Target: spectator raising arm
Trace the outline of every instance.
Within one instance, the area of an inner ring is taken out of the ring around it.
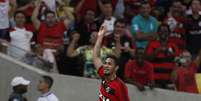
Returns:
[[[34,7],[34,2],[35,1],[31,0],[29,3],[24,6],[18,8],[16,9],[22,11],[23,11],[29,8],[30,7]],[[18,5],[16,6],[18,7]]]
[[[77,43],[78,43],[80,36],[78,33],[74,33],[72,36],[72,40],[69,45],[67,52],[67,56],[72,57],[74,57],[78,55],[78,54],[75,48]]]
[[[67,28],[68,26],[71,22],[75,20],[74,15],[73,16],[74,9],[72,7],[66,6],[64,2],[61,0],[56,0],[58,3],[60,7],[61,5],[61,7],[64,11],[65,16],[64,23]]]
[[[102,2],[102,0],[97,0],[99,7],[102,13],[103,11],[104,13],[104,6]]]
[[[39,19],[36,17],[38,16],[41,3],[41,0],[37,0],[35,3],[35,7],[36,6],[33,12],[32,19],[33,24],[36,30],[40,30],[39,29],[41,23]]]
[[[14,13],[16,10],[17,5],[15,0],[10,0],[9,2],[10,6],[9,11],[8,15],[9,13],[9,18],[12,18],[14,14]]]
[[[106,28],[103,26],[102,26],[99,31],[98,34],[98,38],[94,47],[93,54],[93,58],[94,64],[97,69],[99,69],[102,65],[103,64],[99,56],[100,56],[100,52],[101,46],[104,36],[104,35],[106,32]]]
[[[78,4],[76,5],[75,9],[75,13],[78,18],[79,21],[81,19],[80,14],[81,9],[85,1],[86,0],[80,0]]]

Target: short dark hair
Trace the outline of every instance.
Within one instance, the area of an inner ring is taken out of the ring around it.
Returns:
[[[114,60],[116,66],[120,65],[119,64],[119,59],[116,55],[112,54],[108,54],[106,58],[110,58]]]
[[[164,23],[162,23],[158,28],[157,32],[159,32],[160,31],[162,27],[167,27],[169,32],[170,32],[170,28],[168,24]]]
[[[124,19],[120,18],[121,19],[117,19],[114,24],[114,26],[118,23],[125,24],[126,26],[126,23]]]
[[[49,87],[49,89],[52,87],[53,83],[54,82],[52,77],[45,75],[42,76],[42,77],[45,83],[47,83]]]
[[[104,4],[111,4],[112,6],[112,0],[102,0],[100,1]]]
[[[140,2],[140,7],[142,7],[142,6],[147,4],[150,5],[148,1],[144,0],[143,0],[141,1]]]
[[[45,11],[45,18],[46,18],[48,14],[53,14],[55,17],[55,12],[51,11],[52,10],[49,10]]]
[[[14,20],[16,18],[17,14],[23,14],[25,17],[26,19],[26,15],[24,11],[19,10],[15,12],[13,18],[14,16]]]

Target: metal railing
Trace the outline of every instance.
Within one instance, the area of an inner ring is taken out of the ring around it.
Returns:
[[[43,70],[49,72],[50,72],[53,67],[53,64],[43,59],[42,56],[38,55],[39,54],[32,51],[28,51],[19,47],[16,46],[12,44],[5,40],[1,39],[0,40],[0,52],[9,56],[17,60],[32,66]],[[16,49],[14,50],[17,50],[17,52],[15,51],[9,51],[9,48],[12,48],[11,47]],[[20,54],[20,53],[24,53],[25,54]],[[13,55],[10,55],[11,54]]]

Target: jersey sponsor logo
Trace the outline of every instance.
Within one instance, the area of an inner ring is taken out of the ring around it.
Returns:
[[[103,79],[102,84],[102,85],[108,94],[114,95],[115,94],[115,90],[107,85],[105,81]]]

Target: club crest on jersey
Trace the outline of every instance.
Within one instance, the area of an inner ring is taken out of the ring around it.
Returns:
[[[105,81],[102,81],[102,85],[107,93],[113,95],[115,94],[115,90],[107,85]]]

